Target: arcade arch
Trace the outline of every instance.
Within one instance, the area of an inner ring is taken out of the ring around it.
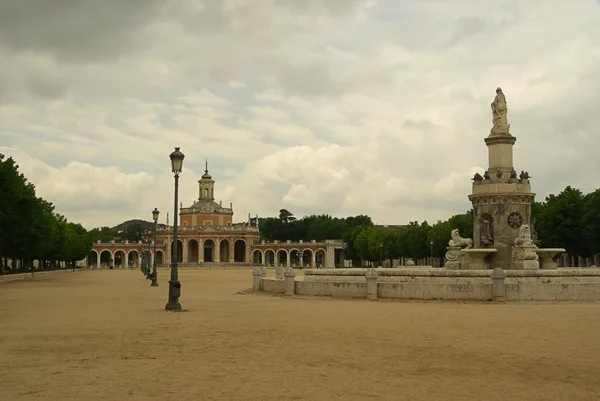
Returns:
[[[184,262],[183,261],[183,245],[182,241],[178,239],[177,244],[177,261],[180,263]],[[174,257],[174,241],[171,241],[171,259],[175,258]]]
[[[263,263],[264,256],[262,251],[257,249],[258,250],[254,250],[252,254],[252,264],[256,265],[258,264],[262,265]]]
[[[283,249],[281,249],[277,251],[276,260],[277,266],[287,266],[287,257],[288,253],[287,250]]]
[[[269,249],[264,252],[264,260],[266,265],[271,266],[275,266],[275,251],[271,249]]]
[[[139,265],[139,254],[137,250],[130,250],[127,255],[128,264],[128,267],[138,267]]]
[[[247,262],[246,261],[246,243],[245,241],[240,239],[241,240],[236,240],[234,244],[234,262],[243,263]]]
[[[214,262],[215,254],[215,243],[212,239],[208,239],[203,242],[203,261],[209,263]]]
[[[188,243],[188,251],[187,260],[188,262],[197,263],[199,260],[199,245],[197,240],[193,239],[190,239]]]
[[[219,253],[220,261],[221,263],[225,263],[229,262],[230,244],[229,240],[224,239],[220,241],[219,249],[220,247],[220,255]]]
[[[156,263],[157,265],[161,265],[165,263],[164,256],[164,252],[161,250],[157,250],[156,255]]]
[[[313,251],[309,249],[306,249],[302,251],[301,258],[302,266],[311,267],[315,267],[312,262],[313,258]]]

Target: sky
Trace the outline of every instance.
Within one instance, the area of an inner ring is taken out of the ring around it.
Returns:
[[[215,182],[215,200],[233,204],[235,221],[246,221],[248,215],[276,216],[282,207],[300,216],[324,213],[339,217],[367,213],[377,224],[403,224],[414,220],[434,222],[470,210],[471,176],[487,168],[487,149],[483,140],[492,128],[490,104],[499,85],[506,95],[511,132],[517,139],[514,149],[514,169],[529,171],[537,201],[570,185],[589,193],[600,186],[600,140],[597,115],[600,102],[600,0],[102,0],[1,0],[0,15],[0,153],[14,158],[39,195],[55,204],[56,211],[87,228],[114,225],[133,218],[149,220],[155,206],[161,211],[160,223],[173,214],[174,190],[169,155],[177,145],[185,155],[178,196],[185,208],[195,201],[206,157]]]

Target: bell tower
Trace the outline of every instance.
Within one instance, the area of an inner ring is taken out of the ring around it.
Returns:
[[[208,163],[206,158],[205,161],[205,172],[202,176],[200,180],[198,181],[199,185],[199,200],[207,200],[214,201],[214,185],[215,181],[212,178],[208,171]]]

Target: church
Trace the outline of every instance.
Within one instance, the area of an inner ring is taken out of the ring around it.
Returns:
[[[230,202],[229,207],[224,207],[221,202],[215,202],[215,182],[210,174],[206,165],[204,174],[198,182],[199,188],[199,195],[198,200],[188,207],[181,207],[179,215],[180,219],[178,233],[178,261],[185,264],[222,263],[250,263],[249,257],[251,246],[259,241],[259,229],[255,222],[253,226],[250,219],[245,223],[233,224],[233,206]],[[157,244],[163,245],[167,255],[171,254],[173,235],[173,227],[166,227],[157,231]]]

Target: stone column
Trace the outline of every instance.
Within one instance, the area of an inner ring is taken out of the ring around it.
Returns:
[[[505,273],[503,269],[499,268],[495,268],[492,272],[491,279],[492,277],[492,300],[496,302],[501,302],[505,301]]]
[[[198,246],[198,263],[203,264],[204,262],[204,240],[199,237],[197,238]]]
[[[213,262],[216,263],[220,263],[220,239],[214,239],[213,256]]]
[[[189,258],[188,245],[189,239],[184,237],[185,238],[181,238],[182,246],[182,263],[186,263],[190,262]]]
[[[284,274],[285,284],[285,294],[288,295],[294,295],[295,291],[295,270],[290,267],[289,267],[285,270]]]
[[[316,251],[312,250],[311,255],[311,268],[316,268]]]
[[[286,251],[286,267],[291,267],[291,251],[287,250]]]
[[[326,247],[325,261],[324,259],[325,268],[335,268],[335,248],[330,245]]]
[[[378,299],[377,288],[377,284],[378,274],[375,268],[371,268],[366,271],[365,275],[366,279],[367,299]]]
[[[252,272],[253,278],[253,291],[257,292],[261,291],[261,287],[262,271],[260,267],[254,267]]]

